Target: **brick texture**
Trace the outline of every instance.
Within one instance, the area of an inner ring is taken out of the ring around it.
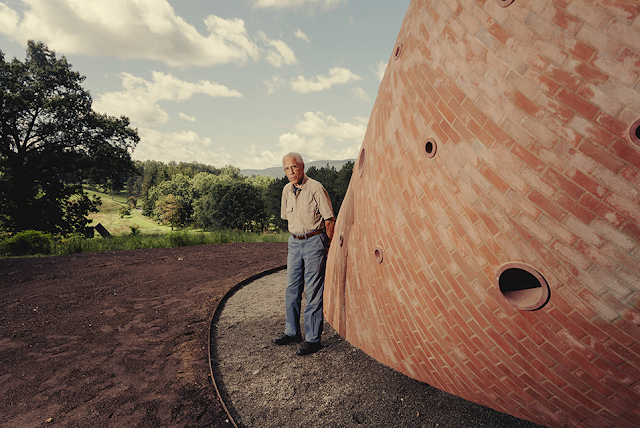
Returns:
[[[547,426],[639,427],[640,419],[640,149],[630,134],[632,124],[640,118],[640,5],[634,0],[517,0],[503,9],[496,0],[412,0],[390,57],[336,228],[336,238],[330,250],[325,289],[325,316],[343,337],[380,361],[412,377],[472,401]],[[526,290],[501,290],[495,274],[508,262],[537,273],[548,283],[549,297],[544,299],[545,284]],[[437,144],[435,157],[425,153],[425,142],[431,138]]]

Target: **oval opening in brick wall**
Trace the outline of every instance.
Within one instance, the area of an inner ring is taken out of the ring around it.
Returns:
[[[382,263],[384,257],[382,249],[378,247],[376,247],[374,251],[374,256],[377,263]]]
[[[395,53],[395,59],[398,59],[400,56],[402,51],[403,45],[401,42],[396,48]]]
[[[359,155],[358,160],[358,176],[361,177],[363,173],[364,169],[365,161],[365,150],[366,149],[362,148]]]
[[[523,263],[517,262],[512,262],[504,265],[496,272],[495,282],[506,301],[517,309],[529,311],[540,309],[548,303],[550,295],[549,287],[546,281],[540,273],[532,267]]]
[[[497,2],[499,6],[504,8],[509,6],[515,1],[513,0],[497,0]]]
[[[437,145],[435,140],[433,139],[428,139],[425,144],[425,152],[428,158],[432,158],[435,156],[437,149]]]
[[[629,132],[629,136],[631,141],[635,144],[639,146],[640,146],[640,119],[637,119],[631,126]]]

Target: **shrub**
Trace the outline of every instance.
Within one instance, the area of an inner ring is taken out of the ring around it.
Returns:
[[[39,231],[31,230],[26,230],[17,233],[4,242],[5,251],[8,255],[19,256],[41,254],[49,254],[51,247],[51,235]]]
[[[166,235],[166,242],[168,242],[170,247],[178,247],[190,245],[190,238],[188,233],[184,232],[173,232]]]

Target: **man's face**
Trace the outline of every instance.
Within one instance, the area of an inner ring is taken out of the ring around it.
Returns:
[[[287,157],[283,162],[284,171],[289,181],[295,185],[301,183],[304,177],[304,163],[298,164],[294,157]]]

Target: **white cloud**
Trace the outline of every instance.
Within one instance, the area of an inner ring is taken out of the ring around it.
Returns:
[[[24,44],[30,39],[43,41],[51,48],[66,54],[101,55],[123,58],[141,58],[161,61],[171,66],[208,66],[227,63],[244,64],[248,59],[259,60],[260,48],[249,38],[243,19],[225,19],[210,14],[204,21],[209,34],[202,35],[191,25],[178,16],[167,0],[23,0],[25,9],[22,15],[0,2],[0,32]]]
[[[382,81],[384,77],[384,75],[386,71],[387,63],[383,62],[385,61],[380,61],[377,65],[377,69],[372,70],[374,71],[374,72],[378,77],[380,81]]]
[[[264,79],[263,81],[267,87],[267,94],[271,94],[278,90],[286,84],[286,82],[283,77],[277,76],[273,76],[269,79]]]
[[[318,160],[335,160],[356,159],[361,143],[356,143],[346,146],[331,148],[325,143],[325,139],[321,137],[308,138],[299,136],[298,134],[287,133],[280,136],[277,144],[278,150],[276,151],[264,150],[260,151],[255,146],[251,146],[244,152],[248,155],[243,159],[242,168],[261,169],[272,166],[281,165],[282,157],[286,154],[292,151],[301,153],[306,163]]]
[[[267,150],[259,150],[255,145],[251,145],[243,150],[246,155],[243,161],[241,168],[245,169],[262,169],[283,164],[282,163],[282,157],[289,151],[279,152],[275,152]]]
[[[19,16],[17,12],[4,4],[0,2],[0,32],[7,34],[13,34],[17,32],[17,24],[19,21]]]
[[[192,116],[188,116],[188,115],[180,111],[179,116],[180,117],[185,120],[191,122],[195,122],[196,120],[196,118]]]
[[[368,120],[365,118],[356,118],[356,123],[339,122],[334,116],[326,115],[321,112],[305,112],[303,121],[299,119],[293,128],[297,133],[308,136],[321,137],[328,137],[338,141],[347,140],[352,140],[360,143],[364,137],[366,130]]]
[[[332,9],[343,3],[346,3],[350,0],[253,0],[254,8],[290,9],[298,9],[303,7],[312,9],[316,6],[320,6],[326,9]]]
[[[143,78],[134,76],[128,73],[121,74],[124,91],[105,93],[98,96],[93,105],[95,110],[118,116],[123,115],[128,116],[132,122],[146,125],[164,123],[169,120],[169,116],[157,103],[162,100],[177,102],[185,101],[196,94],[204,94],[213,97],[243,97],[238,91],[231,90],[224,86],[211,81],[201,81],[197,84],[180,80],[172,75],[159,72],[152,72],[153,81],[148,81]]]
[[[368,102],[370,100],[368,95],[364,89],[360,87],[357,87],[352,90],[352,91],[357,98],[363,101]]]
[[[293,52],[286,43],[280,40],[274,40],[267,38],[263,32],[259,32],[258,35],[266,45],[271,46],[271,49],[268,49],[265,60],[275,67],[280,68],[283,64],[290,65],[295,64],[298,62]]]
[[[140,141],[131,157],[136,160],[155,160],[163,162],[168,162],[172,161],[181,162],[192,162],[196,160],[201,163],[221,167],[227,165],[236,163],[232,156],[226,152],[224,148],[220,148],[218,152],[212,151],[213,143],[209,138],[203,138],[198,136],[195,132],[187,131],[168,133],[164,133],[154,130],[146,128],[138,129],[140,137]]]
[[[281,134],[276,145],[278,149],[274,151],[268,150],[259,150],[254,144],[244,151],[248,155],[243,160],[243,167],[261,169],[275,165],[280,165],[283,156],[287,153],[293,151],[301,153],[306,162],[318,160],[343,160],[356,158],[367,126],[367,118],[356,117],[354,123],[347,123],[339,122],[335,117],[319,112],[306,112],[303,119],[298,119],[292,132]]]
[[[310,162],[318,160],[343,160],[356,158],[358,154],[360,143],[357,143],[346,146],[342,145],[336,148],[328,148],[323,137],[315,137],[307,139],[296,134],[287,133],[280,136],[277,146],[281,149],[278,154],[280,159],[287,153],[292,151],[301,153],[306,162]]]
[[[300,29],[297,29],[294,34],[297,38],[302,40],[308,43],[310,42],[310,40],[306,34]]]
[[[277,144],[281,149],[283,155],[291,151],[301,153],[308,163],[313,160],[323,159],[329,155],[326,150],[324,138],[318,136],[311,138],[308,140],[304,137],[302,137],[297,134],[286,133],[281,135]]]
[[[304,93],[315,92],[325,90],[336,84],[344,84],[354,80],[362,80],[361,77],[344,68],[338,67],[334,67],[329,70],[329,77],[320,75],[316,76],[316,81],[308,80],[303,76],[298,76],[297,80],[292,80],[290,84],[291,89],[299,93]]]

